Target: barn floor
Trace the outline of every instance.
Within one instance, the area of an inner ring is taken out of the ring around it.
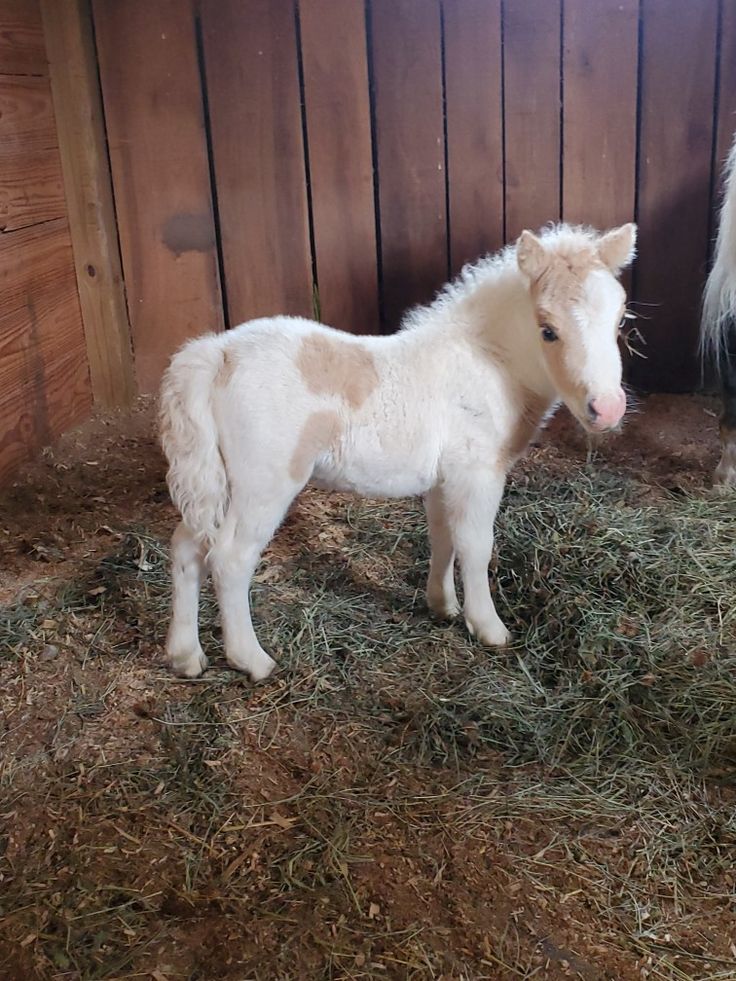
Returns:
[[[204,638],[215,665],[198,682],[178,682],[159,665],[168,601],[165,544],[174,522],[146,403],[130,419],[102,416],[66,438],[0,498],[0,979],[123,979],[450,978],[736,979],[736,510],[733,498],[708,489],[717,454],[715,403],[708,399],[651,397],[620,436],[604,442],[586,462],[586,439],[563,417],[515,473],[502,509],[497,606],[518,640],[507,652],[483,651],[458,626],[435,623],[426,614],[422,593],[427,557],[421,513],[412,501],[382,505],[308,492],[294,508],[258,576],[255,605],[261,639],[280,661],[279,673],[256,688],[223,667],[211,597],[204,606]]]

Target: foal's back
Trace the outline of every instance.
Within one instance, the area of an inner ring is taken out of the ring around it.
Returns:
[[[269,475],[289,485],[302,486],[309,480],[321,487],[392,497],[424,493],[436,476],[442,432],[442,414],[438,409],[439,393],[430,386],[431,358],[405,334],[391,337],[356,337],[301,318],[278,317],[250,322],[216,338],[218,350],[212,381],[213,408],[218,424],[221,451],[233,481],[246,486]]]

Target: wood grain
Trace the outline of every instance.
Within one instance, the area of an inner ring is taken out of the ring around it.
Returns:
[[[560,219],[560,19],[560,0],[506,0],[504,7],[504,101],[506,158],[505,163],[505,236],[508,242],[514,240],[524,228],[536,229],[547,222]]]
[[[504,244],[503,216],[504,212],[503,163],[501,4],[500,0],[445,0],[443,8],[445,57],[449,219],[451,272],[457,272],[463,264],[486,252],[493,252]]]
[[[379,328],[376,237],[369,95],[364,0],[299,0],[315,253],[322,321],[355,333],[377,332]],[[324,38],[329,24],[329,44]]]
[[[48,77],[18,76],[0,76],[0,153],[42,151],[56,148],[57,144],[54,109],[50,84]]]
[[[65,181],[66,196],[93,393],[97,403],[106,406],[130,405],[135,393],[131,340],[123,285],[101,100],[89,0],[43,0],[43,17]]]
[[[44,75],[47,70],[46,56],[42,24],[38,0],[0,0],[0,74],[33,75]]]
[[[49,80],[44,77],[0,76],[0,231],[9,231],[64,216],[66,212],[61,167]]]
[[[565,221],[588,224],[604,229],[633,220],[635,207],[638,38],[639,0],[598,0],[593,13],[589,0],[565,0],[563,51],[564,107],[563,122],[563,179],[562,216]]]
[[[668,391],[689,391],[698,385],[700,371],[697,352],[700,306],[707,265],[716,52],[717,0],[703,0],[695,5],[686,0],[643,0],[643,27],[639,211],[639,256],[635,270],[636,299],[650,305],[644,308],[650,319],[639,325],[647,341],[647,360],[634,359],[634,382],[644,387]]]
[[[3,297],[0,315],[0,480],[5,479],[18,464],[30,458],[41,447],[87,415],[91,404],[91,391],[68,227],[65,220],[60,219],[38,226],[0,235],[0,293]]]
[[[201,7],[207,85],[229,318],[231,325],[261,315],[292,314],[311,316],[313,289],[294,6],[289,0],[202,0]]]
[[[190,4],[179,0],[125,0],[95,0],[93,7],[117,215],[139,390],[153,392],[171,355],[186,340],[201,333],[222,329],[223,319],[206,140],[193,13]]]
[[[373,76],[379,185],[383,318],[386,329],[396,328],[407,307],[428,300],[448,277],[447,247],[440,9],[437,0],[375,0],[371,3]]]
[[[0,180],[0,231],[5,232],[62,217],[66,214],[62,172],[58,149],[44,151],[19,152],[11,154],[0,151],[0,165],[2,176]]]

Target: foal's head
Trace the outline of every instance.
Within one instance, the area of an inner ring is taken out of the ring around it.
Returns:
[[[521,232],[516,251],[519,268],[528,279],[538,321],[538,340],[544,365],[557,394],[586,429],[600,432],[616,427],[625,412],[626,398],[622,388],[622,365],[617,336],[624,326],[626,295],[618,280],[619,273],[631,262],[635,252],[636,225],[626,224],[599,237],[591,232],[562,226],[538,237],[528,231]]]

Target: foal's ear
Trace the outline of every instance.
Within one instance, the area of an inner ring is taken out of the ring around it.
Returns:
[[[533,282],[543,274],[549,263],[549,257],[541,241],[530,230],[523,230],[517,241],[516,250],[517,262],[520,270]]]
[[[600,238],[597,245],[599,257],[604,264],[616,275],[624,268],[630,264],[635,255],[635,251],[637,232],[637,226],[633,223],[628,223],[608,232]]]

